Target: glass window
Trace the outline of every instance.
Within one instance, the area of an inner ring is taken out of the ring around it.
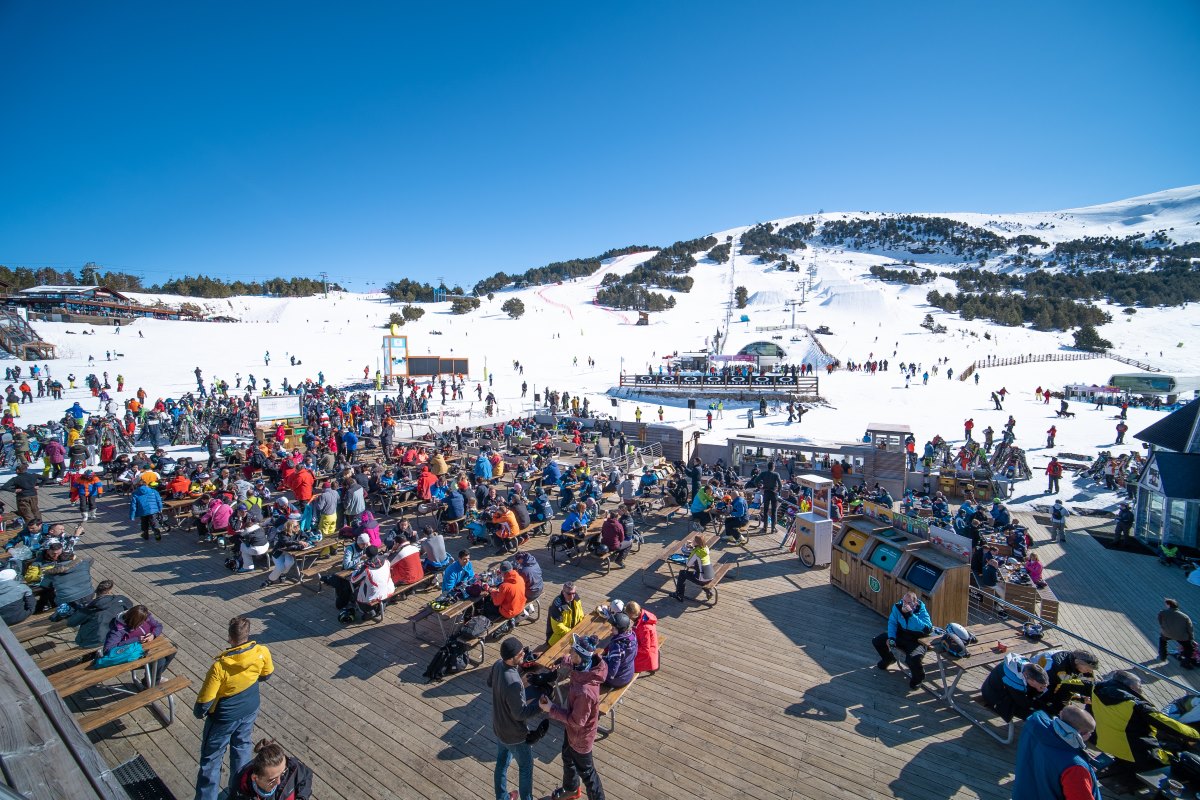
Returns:
[[[1164,496],[1158,493],[1151,493],[1147,508],[1146,525],[1144,530],[1147,543],[1158,545],[1163,529]]]
[[[1171,500],[1168,505],[1167,526],[1167,536],[1169,541],[1191,547],[1196,546],[1195,531],[1186,529],[1187,513],[1191,504],[1187,501],[1181,500]]]

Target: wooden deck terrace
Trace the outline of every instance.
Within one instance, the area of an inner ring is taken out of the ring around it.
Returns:
[[[657,615],[666,640],[659,674],[638,679],[618,710],[617,730],[595,746],[598,768],[610,798],[751,798],[755,800],[1008,798],[1016,749],[1001,747],[924,691],[909,692],[900,672],[879,673],[870,641],[885,621],[829,584],[826,570],[806,570],[771,537],[754,535],[742,555],[740,577],[721,584],[722,602],[714,609],[668,599],[665,570],[661,590],[643,587],[640,572],[686,533],[686,516],[667,523],[660,512],[646,528],[647,544],[620,569],[599,577],[592,559],[553,567],[544,537],[530,543],[545,572],[544,610],[564,579],[576,580],[586,608],[612,597],[637,600]],[[196,688],[224,642],[225,623],[236,614],[253,620],[252,637],[272,648],[277,672],[264,686],[255,737],[272,736],[316,771],[316,799],[490,797],[495,750],[487,674],[499,648],[490,645],[484,666],[427,686],[421,676],[435,648],[416,639],[407,620],[431,595],[411,597],[390,608],[384,624],[339,625],[330,590],[319,594],[288,584],[260,590],[261,574],[231,575],[213,545],[198,545],[191,529],[169,533],[162,542],[143,541],[130,523],[125,499],[105,498],[80,547],[96,560],[94,575],[115,580],[118,591],[150,607],[180,651],[168,673],[188,675]],[[1178,597],[1187,611],[1195,594],[1180,570],[1160,566],[1154,558],[1106,550],[1085,534],[1075,535],[1066,549],[1046,543],[1048,530],[1033,525],[1051,584],[1062,601],[1062,623],[1141,660],[1154,655],[1155,614],[1164,593]],[[193,793],[201,724],[188,713],[193,690],[179,696],[181,713],[167,729],[145,708],[90,735],[111,766],[142,753],[180,799]],[[535,796],[546,797],[559,783],[562,730],[557,724],[535,748]],[[42,508],[48,520],[77,518],[61,489],[42,492]],[[544,620],[519,628],[517,636],[530,645],[542,642]],[[492,552],[475,549],[478,561],[493,561]]]

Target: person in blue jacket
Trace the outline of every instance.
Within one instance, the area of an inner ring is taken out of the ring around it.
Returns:
[[[448,595],[461,585],[467,584],[474,580],[475,574],[468,550],[462,550],[458,552],[457,560],[447,566],[443,573],[441,592],[443,596]]]
[[[480,452],[475,463],[473,473],[475,477],[482,478],[486,481],[492,480],[493,475],[493,471],[491,463],[484,452]]]
[[[1025,722],[1021,733],[1012,789],[1012,797],[1033,800],[1080,800],[1086,798],[1101,800],[1100,784],[1096,773],[1085,753],[1086,741],[1096,729],[1095,721],[1082,706],[1069,705],[1055,719],[1040,710],[1033,713]]]
[[[1007,508],[998,500],[994,501],[990,513],[995,528],[1000,529],[1010,525],[1012,521],[1011,516]]]
[[[357,436],[352,429],[347,428],[342,437],[342,439],[348,461],[353,462],[356,457],[356,453],[359,440]]]
[[[155,539],[161,541],[162,533],[157,516],[163,509],[160,493],[143,482],[139,482],[131,494],[130,521],[140,520],[142,538],[148,541],[150,529],[154,531]]]
[[[542,483],[544,487],[553,486],[558,485],[561,480],[561,470],[556,462],[551,461],[543,468],[542,475]]]
[[[914,592],[908,592],[892,607],[888,618],[887,631],[875,637],[871,643],[881,658],[875,667],[886,672],[897,659],[896,653],[902,654],[911,674],[909,688],[916,689],[924,681],[925,673],[922,662],[926,649],[920,640],[931,633],[933,628],[928,610]]]

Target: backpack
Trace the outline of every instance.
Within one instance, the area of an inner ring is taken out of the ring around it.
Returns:
[[[478,615],[464,622],[455,636],[463,640],[472,640],[484,638],[490,626],[490,621],[486,616]]]
[[[1065,519],[1065,515],[1063,514],[1062,507],[1057,505],[1052,508],[1051,513],[1051,518],[1056,522],[1060,522]]]
[[[144,648],[138,640],[116,647],[95,659],[93,663],[94,667],[98,669],[109,667],[136,661],[144,656]]]
[[[463,642],[455,635],[437,651],[423,675],[430,683],[441,680],[447,676],[469,668],[470,664],[467,657],[470,647]]]
[[[954,659],[966,657],[970,655],[969,649],[964,641],[954,634],[947,631],[933,643],[934,649]]]

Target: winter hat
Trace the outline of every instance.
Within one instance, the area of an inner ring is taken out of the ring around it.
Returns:
[[[623,633],[629,630],[631,625],[631,621],[628,615],[622,612],[614,615],[611,619],[611,623],[618,632]]]
[[[57,538],[51,538],[46,541],[44,545],[45,549],[63,548],[63,544],[61,540]]]
[[[611,614],[616,614],[622,612],[624,609],[624,603],[619,599],[614,599],[610,601],[609,610]]]
[[[19,575],[14,569],[8,568],[6,569],[0,570],[0,582],[9,581],[15,581]]]
[[[572,634],[572,649],[587,661],[594,657],[598,641],[594,636],[581,637],[576,634]]]
[[[370,536],[364,533],[359,535],[356,540],[356,546],[362,548],[367,548],[370,544]]]
[[[511,659],[523,652],[524,648],[521,642],[515,637],[507,637],[502,642],[500,648],[501,659],[506,661]]]
[[[1062,505],[1062,500],[1060,499],[1056,499],[1055,501],[1055,505]]]
[[[513,570],[513,566],[511,562],[507,561],[503,561],[499,566],[499,570],[501,574],[509,572]]]

